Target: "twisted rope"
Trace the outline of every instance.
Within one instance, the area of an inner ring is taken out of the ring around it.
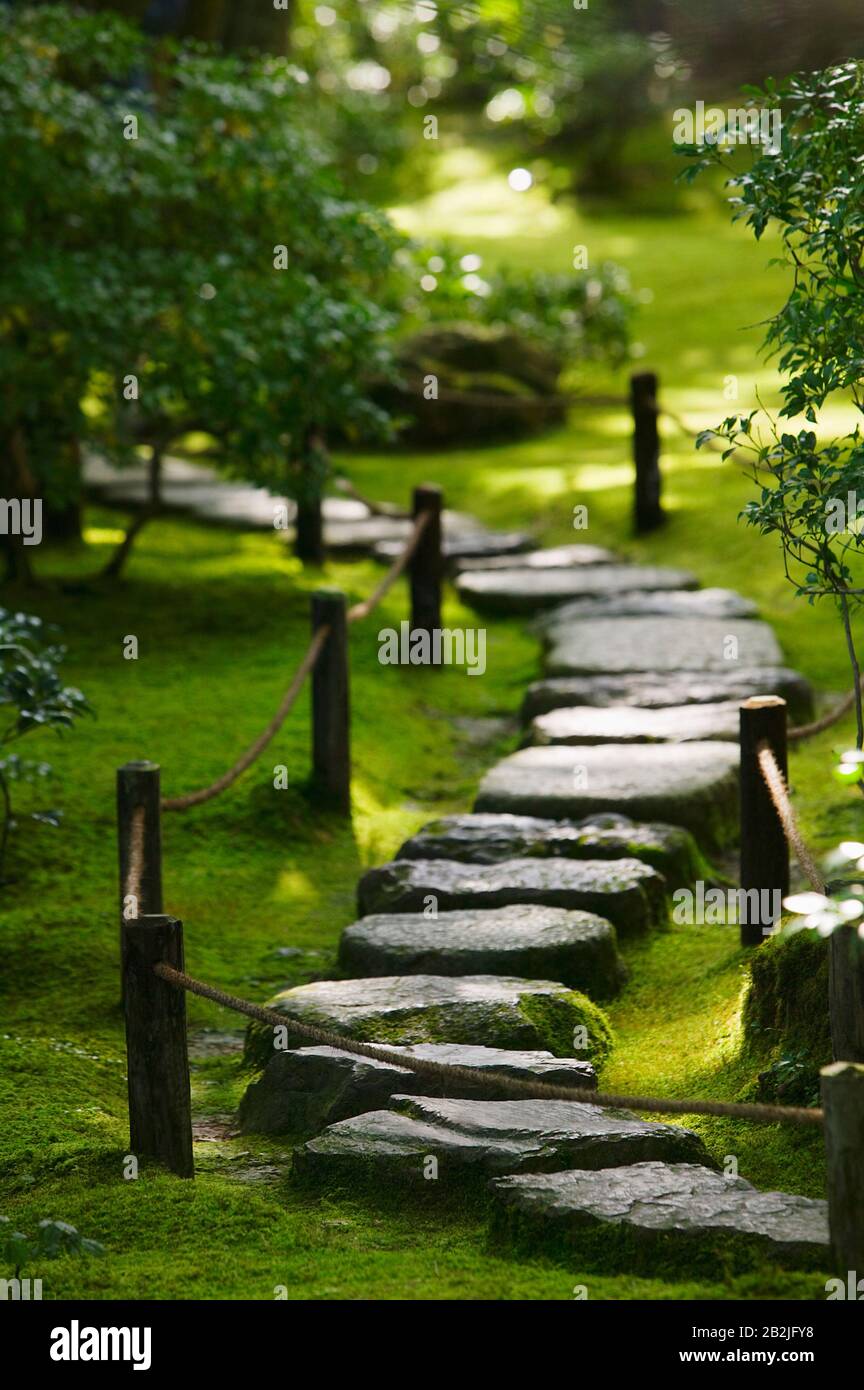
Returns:
[[[774,755],[767,743],[763,741],[757,749],[759,767],[788,842],[793,848],[799,863],[815,891],[825,893],[826,885],[799,830],[785,780]]]
[[[286,691],[275,715],[263,731],[232,766],[209,786],[190,793],[172,798],[163,798],[160,805],[163,811],[183,811],[211,800],[228,788],[254,763],[278,732],[296,702],[306,678],[314,667],[331,631],[329,624],[317,629]],[[399,578],[413,557],[432,513],[425,511],[419,514],[404,548],[368,599],[353,606],[347,613],[347,620],[352,623],[368,616]]]
[[[430,511],[423,511],[417,518],[411,534],[402,550],[382,580],[367,599],[352,606],[347,612],[347,621],[352,623],[367,618],[400,577],[414,555],[431,516]]]
[[[133,896],[138,904],[141,894],[141,881],[143,874],[144,842],[144,808],[138,805],[133,812],[130,825],[129,857],[124,889],[124,897]]]
[[[256,1005],[194,978],[163,962],[153,966],[156,974],[166,982],[273,1027],[281,1027],[309,1041],[439,1079],[486,1086],[491,1082],[506,1093],[523,1098],[564,1100],[609,1108],[631,1109],[660,1114],[702,1114],[749,1120],[759,1123],[791,1122],[796,1124],[817,1125],[824,1123],[822,1109],[757,1104],[714,1102],[696,1099],[674,1100],[652,1096],[611,1094],[576,1086],[570,1087],[524,1081],[498,1073],[408,1056],[394,1050],[363,1042],[297,1020],[271,1009]]]

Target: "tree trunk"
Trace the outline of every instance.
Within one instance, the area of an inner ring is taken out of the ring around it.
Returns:
[[[323,535],[323,522],[322,499],[320,495],[297,502],[296,530],[294,553],[302,562],[322,566],[326,558]]]

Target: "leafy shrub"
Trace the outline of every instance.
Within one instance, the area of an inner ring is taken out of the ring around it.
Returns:
[[[32,782],[51,775],[51,766],[45,761],[22,758],[16,753],[4,751],[25,736],[47,728],[60,732],[71,727],[76,719],[90,710],[84,695],[76,688],[63,683],[58,669],[65,655],[65,648],[51,641],[40,618],[22,613],[12,613],[0,608],[0,774],[0,872],[3,865],[10,832],[15,826],[10,784],[14,782]],[[30,819],[55,826],[59,824],[60,812],[53,809],[30,812]]]
[[[748,170],[730,178],[736,218],[744,218],[758,240],[771,225],[780,231],[782,260],[792,271],[792,288],[785,303],[768,323],[763,342],[783,373],[781,421],[804,415],[805,427],[786,429],[770,418],[764,435],[756,430],[762,411],[727,418],[716,431],[704,432],[701,443],[718,434],[728,445],[725,458],[740,450],[750,457],[758,495],[743,511],[748,523],[780,540],[787,577],[810,603],[827,597],[836,604],[854,680],[858,729],[857,748],[864,748],[864,719],[853,620],[861,606],[864,535],[858,510],[839,519],[851,497],[864,497],[864,439],[859,426],[844,436],[823,441],[814,427],[829,397],[839,397],[864,412],[864,165],[860,156],[864,134],[864,60],[748,90],[748,106],[782,109],[782,140],[779,152],[757,151]],[[684,177],[691,178],[702,169],[727,164],[741,146],[731,141],[704,145],[686,150],[693,162]]]
[[[580,270],[567,273],[526,272],[508,268],[484,273],[480,256],[460,253],[447,243],[437,246],[423,245],[402,258],[408,278],[407,306],[426,321],[463,320],[512,330],[540,343],[568,364],[597,360],[620,365],[630,353],[630,333],[637,302],[625,270],[611,262],[604,262],[595,270]]]
[[[35,1238],[14,1230],[9,1217],[0,1216],[0,1263],[12,1265],[16,1279],[24,1266],[39,1261],[48,1261],[65,1254],[89,1255],[101,1255],[105,1253],[103,1246],[97,1241],[81,1236],[75,1227],[61,1220],[47,1219],[40,1221]]]

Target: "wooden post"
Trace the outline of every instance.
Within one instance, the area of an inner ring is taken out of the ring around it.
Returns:
[[[123,973],[131,1152],[155,1158],[180,1177],[194,1177],[190,1088],[187,1045],[185,992],[160,979],[153,971],[153,965],[162,961],[180,970],[184,968],[182,925],[178,919],[160,914],[129,919],[123,923]]]
[[[441,522],[443,503],[442,489],[434,485],[426,484],[413,489],[413,515],[415,519],[423,510],[431,513],[410,563],[411,610],[410,629],[430,632],[441,627],[441,597],[443,568]]]
[[[163,910],[162,880],[160,768],[158,764],[143,760],[130,762],[117,769],[116,786],[119,873],[119,900],[121,955],[124,941],[122,926],[124,920],[148,914],[161,914]],[[133,816],[140,807],[143,811],[143,836],[140,879],[136,900],[127,902],[128,877],[131,857]],[[121,987],[124,974],[121,968]]]
[[[759,767],[757,750],[764,741],[768,744],[784,777],[787,773],[786,702],[777,696],[758,696],[745,700],[740,706],[740,761],[739,784],[740,808],[740,885],[742,889],[762,892],[787,896],[789,892],[789,851],[782,825]],[[745,912],[745,917],[756,917],[755,921],[743,920],[740,925],[741,945],[746,946],[760,945],[771,924],[773,898],[768,898],[768,912]]]
[[[630,400],[634,426],[633,449],[635,468],[634,523],[636,534],[642,534],[656,529],[664,522],[665,516],[661,504],[660,440],[658,422],[658,376],[652,372],[634,373],[630,379]]]
[[[858,935],[857,926],[850,923],[835,928],[828,940],[829,966],[829,1011],[833,1056],[836,1061],[864,1063],[864,943]]]
[[[864,1278],[864,1066],[839,1060],[821,1070],[821,1092],[825,1118],[824,1124],[827,1162],[827,1183],[830,1233],[836,1273],[841,1277],[854,1273],[855,1279]]]
[[[327,624],[331,631],[314,667],[312,675],[312,743],[313,783],[338,812],[350,816],[351,771],[349,671],[348,641],[345,596],[337,591],[317,591],[312,598],[312,632]]]

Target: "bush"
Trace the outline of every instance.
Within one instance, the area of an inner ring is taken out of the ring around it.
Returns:
[[[11,795],[11,783],[32,782],[52,775],[51,765],[41,760],[23,759],[15,753],[5,751],[25,736],[47,728],[60,732],[71,727],[76,719],[90,710],[85,697],[77,688],[63,684],[58,670],[66,649],[50,641],[41,620],[34,616],[0,609],[0,720],[5,715],[5,723],[0,723],[0,871],[3,866],[10,833],[16,826]],[[55,809],[30,812],[29,819],[57,827],[61,813]]]

